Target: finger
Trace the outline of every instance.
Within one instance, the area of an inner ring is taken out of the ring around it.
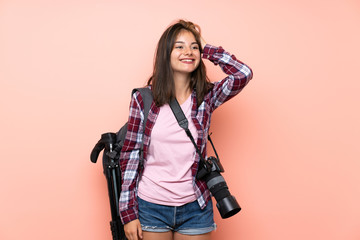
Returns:
[[[133,236],[132,240],[138,240],[138,237],[136,232]]]
[[[195,24],[194,23],[194,27],[197,32],[199,32],[200,36],[201,34],[201,29],[199,25]]]
[[[139,223],[138,230],[138,234],[141,240],[143,238],[142,229],[140,224]]]
[[[135,232],[132,231],[130,232],[125,233],[126,236],[128,240],[138,240],[137,234],[136,230]]]

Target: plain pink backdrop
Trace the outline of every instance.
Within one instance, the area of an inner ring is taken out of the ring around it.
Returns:
[[[131,89],[145,84],[152,70],[153,54],[160,35],[171,22],[179,18],[185,18],[199,24],[207,43],[222,46],[252,67],[255,77],[240,95],[224,105],[213,114],[212,125],[213,138],[226,170],[224,175],[232,193],[236,196],[243,209],[239,214],[223,221],[215,209],[217,228],[213,239],[276,240],[299,239],[360,240],[360,125],[359,101],[360,83],[360,47],[360,4],[357,0],[251,1],[126,1],[104,0],[47,1],[1,0],[0,5],[0,102],[1,109],[0,240],[32,239],[85,239],[90,240],[111,239],[109,224],[110,214],[106,185],[101,163],[92,164],[89,159],[90,152],[102,133],[116,130],[127,120]],[[218,67],[207,64],[209,77],[215,82],[224,76]]]

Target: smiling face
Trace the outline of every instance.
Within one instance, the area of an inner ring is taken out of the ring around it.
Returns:
[[[193,34],[186,30],[182,30],[176,38],[173,49],[170,56],[170,61],[171,65],[174,75],[174,77],[179,74],[184,74],[188,76],[199,66],[200,60],[200,51],[199,46]]]

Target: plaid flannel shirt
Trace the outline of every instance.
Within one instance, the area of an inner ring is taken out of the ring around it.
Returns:
[[[120,164],[122,175],[122,188],[119,203],[120,216],[123,224],[127,223],[138,218],[137,191],[138,181],[142,171],[139,161],[140,148],[144,133],[144,140],[143,153],[144,161],[146,161],[147,150],[150,142],[151,131],[159,112],[159,107],[152,103],[146,124],[145,131],[143,129],[144,111],[143,101],[141,95],[136,91],[131,99],[127,133],[120,156]],[[207,137],[210,125],[210,120],[212,112],[222,104],[237,94],[242,90],[252,77],[252,70],[246,65],[227,52],[221,47],[215,47],[207,44],[204,48],[202,57],[209,60],[220,67],[228,76],[222,80],[214,83],[213,89],[207,94],[199,107],[197,107],[196,96],[195,90],[192,93],[192,110],[191,117],[197,129],[198,134],[197,145],[205,158],[206,154],[206,149]],[[196,153],[194,163],[191,169],[193,177],[193,184],[197,200],[201,208],[205,207],[211,196],[205,182],[195,178],[200,158]]]

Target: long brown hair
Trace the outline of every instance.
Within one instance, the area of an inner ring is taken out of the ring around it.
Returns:
[[[148,81],[148,85],[152,85],[152,90],[154,97],[155,105],[160,106],[170,102],[173,97],[175,97],[175,88],[172,67],[171,69],[170,56],[172,51],[178,34],[183,30],[191,32],[194,36],[198,45],[200,46],[200,51],[202,51],[200,32],[200,27],[189,21],[179,20],[178,22],[168,27],[162,35],[158,43],[154,61],[153,73]],[[212,88],[213,84],[211,84],[206,75],[206,68],[201,58],[200,59],[199,67],[191,73],[190,89],[196,91],[197,101],[197,105],[199,106],[203,100],[206,93]]]

